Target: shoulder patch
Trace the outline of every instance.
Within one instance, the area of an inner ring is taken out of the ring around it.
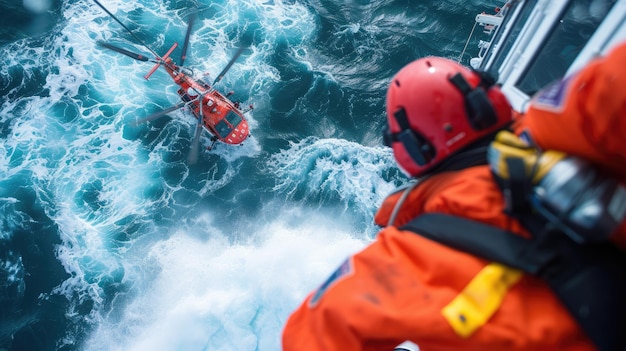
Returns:
[[[572,85],[572,76],[570,76],[552,84],[542,90],[536,95],[531,104],[533,108],[556,112],[561,112],[563,109],[570,89]]]
[[[332,285],[336,283],[341,279],[345,277],[353,272],[352,262],[352,258],[347,258],[330,276],[315,292],[309,301],[309,308],[315,307],[323,295]]]

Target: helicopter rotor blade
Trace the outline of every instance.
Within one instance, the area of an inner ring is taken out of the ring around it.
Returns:
[[[193,165],[197,164],[199,157],[199,151],[200,139],[202,128],[200,124],[199,124],[196,129],[190,150],[188,157],[188,163],[189,165]]]
[[[154,120],[162,117],[169,113],[181,108],[186,105],[186,103],[182,101],[177,104],[168,108],[154,113],[146,117],[136,121],[134,124],[136,126],[140,124]]]
[[[213,84],[214,85],[222,79],[223,77],[232,66],[245,49],[246,47],[241,46],[235,54],[231,59],[227,65],[217,77],[214,81]]]
[[[188,25],[184,42],[182,50],[180,62],[180,66],[183,66],[186,56],[189,42],[192,29],[196,17],[195,13],[192,13],[189,17],[188,21]]]
[[[148,46],[136,35],[125,25],[112,13],[97,0],[92,0],[101,8],[112,18],[126,30],[136,41],[150,51],[155,57],[160,58],[160,56],[153,50]]]
[[[201,95],[199,102],[200,109],[199,110],[199,116],[198,121],[188,157],[188,165],[194,165],[198,162],[199,156],[200,137],[202,133],[203,117],[204,119],[203,108],[203,95]]]
[[[101,41],[96,42],[98,45],[122,54],[137,60],[146,62],[149,61],[154,61],[147,57],[140,54],[135,53],[120,47]]]

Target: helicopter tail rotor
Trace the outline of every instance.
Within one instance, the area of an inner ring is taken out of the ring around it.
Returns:
[[[153,68],[143,77],[147,80],[148,80],[153,73],[158,69],[161,64],[163,64],[170,55],[176,48],[179,45],[175,42],[169,50],[168,50],[166,54],[159,58],[157,62]]]

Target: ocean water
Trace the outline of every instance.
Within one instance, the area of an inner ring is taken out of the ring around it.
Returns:
[[[290,312],[348,255],[364,247],[378,232],[371,218],[386,195],[408,181],[396,167],[390,150],[382,146],[386,86],[395,72],[413,59],[433,54],[459,60],[477,13],[490,12],[505,1],[421,0],[328,1],[324,0],[242,0],[100,1],[145,43],[160,54],[184,38],[189,13],[198,13],[185,64],[199,76],[214,78],[241,44],[249,47],[217,86],[222,91],[235,90],[233,98],[255,106],[248,116],[253,136],[241,146],[218,145],[202,153],[198,165],[190,166],[186,163],[195,124],[194,117],[182,109],[152,123],[134,126],[132,122],[177,102],[176,88],[165,71],[157,71],[148,82],[142,77],[153,66],[97,47],[96,41],[104,40],[144,54],[150,54],[91,0],[25,0],[0,2],[0,350],[280,350],[280,331]],[[461,59],[464,64],[477,50],[478,32]],[[206,134],[202,145],[211,145]]]

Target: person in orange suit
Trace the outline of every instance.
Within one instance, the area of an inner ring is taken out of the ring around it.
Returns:
[[[626,86],[626,43],[622,43],[609,52],[605,57],[599,57],[589,63],[583,70],[544,89],[534,97],[525,114],[515,122],[514,131],[528,142],[543,149],[551,149],[558,150],[587,159],[619,177],[626,179],[626,148],[623,143],[626,132],[626,94],[623,90]]]
[[[584,159],[626,184],[626,148],[625,144],[626,130],[626,95],[623,90],[626,86],[626,43],[619,44],[604,57],[599,57],[591,62],[581,71],[554,84],[543,90],[535,96],[526,113],[517,120],[513,127],[515,133],[529,145],[545,150],[549,149],[558,150]],[[615,232],[613,238],[621,247],[626,248],[626,222],[623,222],[621,228]]]
[[[392,147],[399,168],[418,181],[388,196],[375,216],[375,222],[383,228],[373,243],[350,257],[291,314],[283,330],[282,343],[284,351],[301,350],[392,350],[404,341],[414,342],[423,351],[472,350],[582,350],[613,349],[614,342],[603,348],[591,340],[561,298],[561,290],[556,290],[542,278],[419,235],[405,228],[416,217],[432,213],[456,216],[503,230],[525,240],[531,240],[533,235],[517,216],[511,215],[509,199],[503,195],[501,180],[514,175],[507,162],[508,157],[522,159],[522,173],[532,169],[526,176],[533,186],[541,185],[544,178],[559,178],[550,170],[570,159],[567,154],[583,156],[617,171],[626,166],[613,164],[615,153],[625,155],[615,140],[603,140],[598,152],[584,151],[581,144],[568,142],[551,144],[549,130],[562,130],[565,138],[582,134],[591,148],[596,148],[598,133],[607,133],[607,125],[616,136],[623,135],[624,102],[613,104],[603,101],[604,93],[589,89],[590,101],[607,109],[607,119],[589,128],[585,109],[574,103],[569,105],[578,126],[556,112],[553,120],[533,121],[533,114],[539,114],[539,107],[532,108],[514,128],[521,138],[505,131],[513,121],[510,107],[493,80],[447,59],[428,57],[413,61],[394,76],[387,92],[387,128],[384,134],[386,144]],[[490,241],[488,234],[468,228],[462,234]],[[623,334],[623,324],[607,328]],[[601,71],[596,61],[587,69]],[[623,68],[609,58],[619,69],[623,83]],[[576,77],[585,77],[587,70]],[[615,226],[604,231],[612,232]]]

